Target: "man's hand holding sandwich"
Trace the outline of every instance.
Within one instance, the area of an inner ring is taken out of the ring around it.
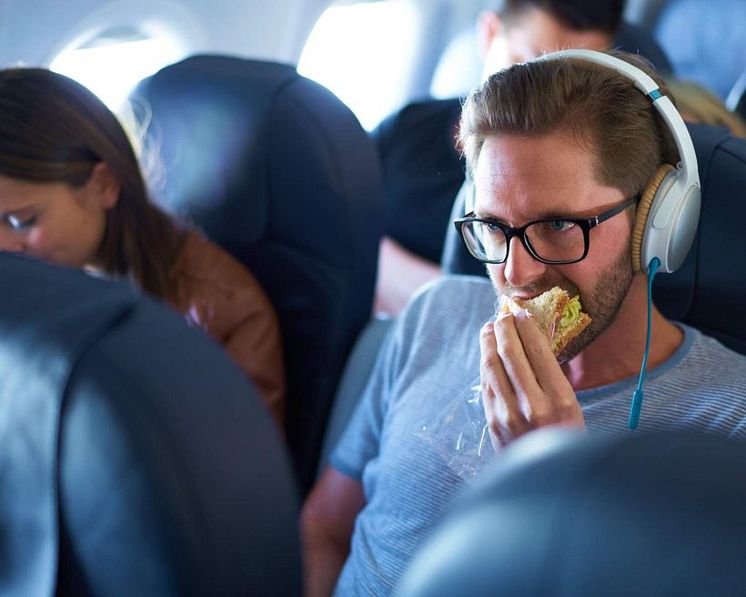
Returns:
[[[482,399],[493,445],[497,449],[532,429],[555,424],[585,427],[583,414],[573,389],[557,359],[567,344],[590,324],[590,317],[582,312],[578,297],[571,297],[558,286],[529,300],[512,300],[506,297],[501,302],[496,320],[483,325],[480,336],[481,360],[480,366]]]

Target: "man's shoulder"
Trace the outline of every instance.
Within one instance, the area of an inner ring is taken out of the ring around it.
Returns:
[[[691,327],[679,324],[685,333],[684,343],[673,357],[659,369],[659,379],[668,392],[683,393],[692,399],[699,400],[704,396],[708,397],[708,401],[724,398],[729,401],[736,395],[739,403],[746,404],[746,356],[725,346],[717,339]]]
[[[692,328],[683,327],[691,343],[684,357],[663,372],[659,379],[653,382],[657,386],[659,413],[667,426],[672,420],[678,426],[715,432],[734,437],[746,437],[746,356],[727,348],[716,339]]]
[[[454,274],[442,276],[422,287],[416,296],[415,300],[446,301],[456,300],[461,304],[477,301],[482,303],[486,300],[494,305],[495,297],[495,291],[489,279],[484,276],[462,275]]]
[[[715,365],[717,369],[725,369],[746,381],[746,355],[736,351],[726,346],[718,339],[694,328],[689,328],[693,338],[692,346],[689,355],[689,367],[711,370]]]
[[[423,286],[414,297],[402,315],[404,319],[419,319],[424,317],[432,321],[464,322],[473,319],[483,322],[493,314],[496,294],[488,278],[480,276],[456,275],[446,275]]]

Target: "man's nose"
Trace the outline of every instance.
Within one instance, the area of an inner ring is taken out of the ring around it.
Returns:
[[[506,282],[515,287],[527,286],[544,275],[547,266],[534,258],[527,250],[520,238],[514,236],[510,242],[509,252],[508,257],[504,265],[504,275]]]

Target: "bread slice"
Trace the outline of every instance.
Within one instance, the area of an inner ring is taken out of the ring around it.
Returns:
[[[516,313],[520,310],[526,309],[537,322],[539,326],[549,340],[554,336],[556,326],[564,307],[569,300],[568,294],[559,287],[554,288],[531,299],[512,299],[503,295],[501,302],[501,310],[504,312],[511,312]]]
[[[500,310],[506,312],[515,312],[519,309],[526,309],[537,322],[539,326],[549,340],[553,353],[558,356],[568,343],[588,327],[592,320],[590,316],[583,312],[578,296],[572,297],[562,288],[556,286],[551,289],[531,299],[512,299],[503,295],[501,302]]]

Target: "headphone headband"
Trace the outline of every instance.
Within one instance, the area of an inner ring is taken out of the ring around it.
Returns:
[[[647,96],[670,130],[679,155],[680,163],[678,167],[682,173],[682,181],[687,188],[693,185],[699,186],[699,180],[697,160],[693,145],[685,123],[669,98],[661,93],[658,85],[648,74],[631,64],[617,57],[601,52],[583,49],[570,49],[545,54],[537,58],[536,61],[556,60],[566,58],[575,58],[599,64],[610,68],[632,81],[637,89]]]

